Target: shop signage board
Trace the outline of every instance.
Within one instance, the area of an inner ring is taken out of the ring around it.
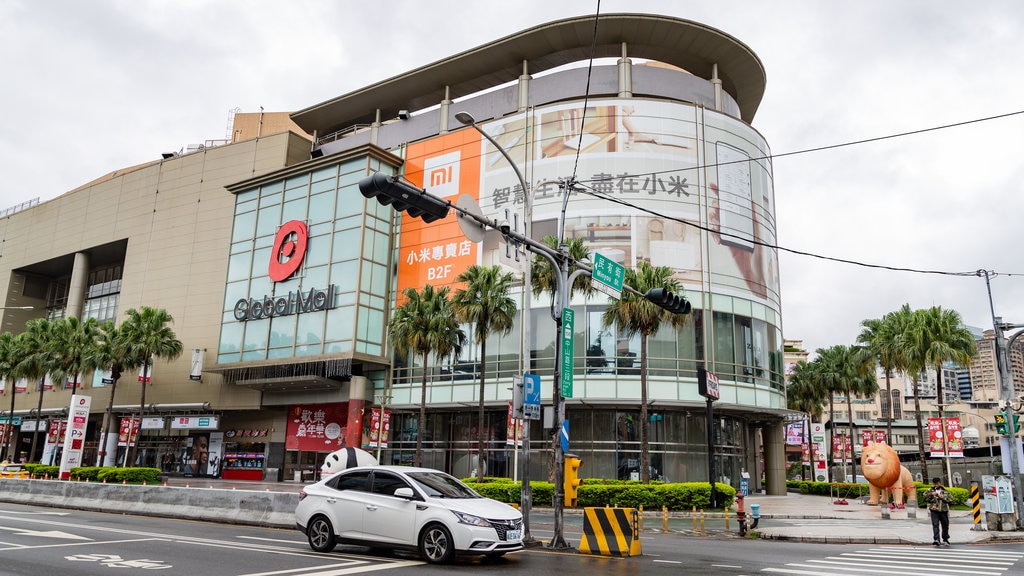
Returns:
[[[68,418],[68,430],[64,442],[59,471],[59,475],[62,480],[70,478],[70,469],[83,466],[83,454],[91,403],[91,396],[72,395]]]

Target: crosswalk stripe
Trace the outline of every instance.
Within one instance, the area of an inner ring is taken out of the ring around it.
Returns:
[[[890,546],[853,551],[820,559],[809,559],[779,567],[766,568],[761,571],[767,573],[789,574],[797,576],[1000,576],[1024,557],[1024,553],[975,549]]]

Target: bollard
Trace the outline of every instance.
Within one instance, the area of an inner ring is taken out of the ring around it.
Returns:
[[[638,528],[641,533],[644,528],[644,509],[642,505],[638,507]]]
[[[702,509],[700,512],[700,533],[703,537],[705,534],[705,511]]]
[[[970,493],[970,497],[972,505],[973,517],[973,525],[971,529],[973,531],[979,531],[986,530],[981,525],[980,498],[978,481],[971,481]]]
[[[693,506],[692,510],[693,526],[693,531],[696,532],[697,530],[697,511],[696,506]]]
[[[663,506],[662,511],[662,518],[663,532],[665,533],[669,532],[668,523],[668,510],[667,506]]]
[[[725,532],[729,532],[730,531],[729,522],[729,511],[728,507],[724,507],[723,510],[724,510],[725,526]]]
[[[760,518],[760,504],[750,504],[751,512],[751,516],[752,522],[750,525],[750,529],[756,529]]]

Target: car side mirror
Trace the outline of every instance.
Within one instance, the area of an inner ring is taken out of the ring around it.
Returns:
[[[414,493],[411,487],[403,487],[395,490],[394,495],[395,497],[404,498],[410,500],[414,499]]]

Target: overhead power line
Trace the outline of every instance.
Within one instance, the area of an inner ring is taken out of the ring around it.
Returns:
[[[600,192],[580,181],[576,181],[575,190],[652,215],[681,223],[708,232],[714,232],[726,237],[733,238],[765,247],[802,256],[870,268],[924,274],[965,277],[977,275],[977,270],[965,271],[951,271],[920,269],[911,267],[893,266],[869,263],[856,260],[827,256],[806,251],[789,248],[721,231],[713,231],[707,227],[695,222],[666,215],[657,211],[645,208]],[[874,142],[924,133],[1010,117],[1024,114],[1023,110],[960,122],[882,136],[798,150],[724,163],[709,164],[692,169],[709,168],[739,162],[766,160],[803,154]],[[992,273],[996,275],[1004,275],[1008,277],[1024,275],[1020,273]],[[678,172],[681,170],[665,170],[656,174]]]

